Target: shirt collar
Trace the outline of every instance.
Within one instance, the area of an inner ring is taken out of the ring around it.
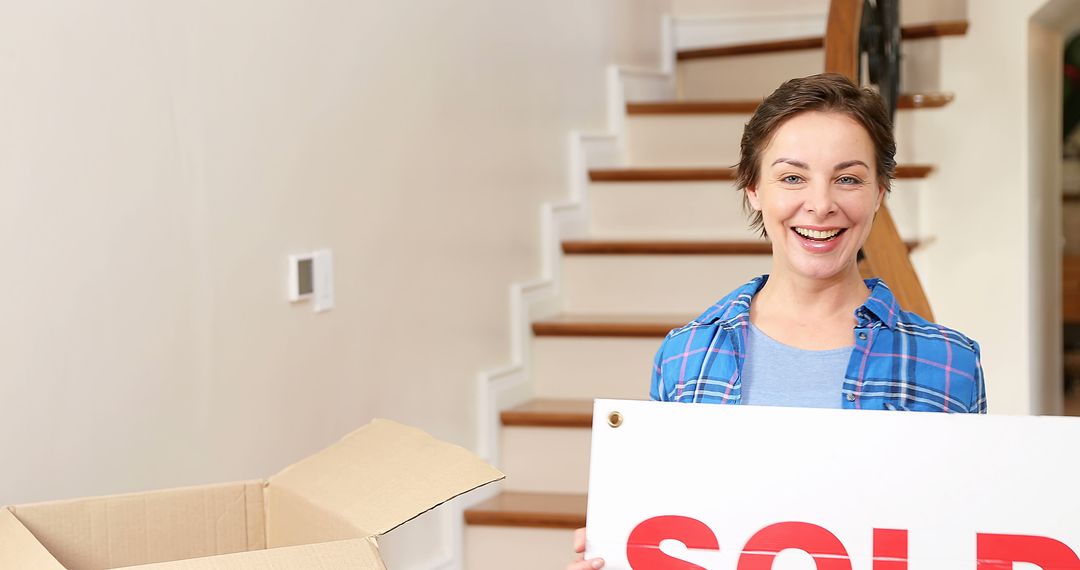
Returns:
[[[898,319],[900,308],[895,298],[886,284],[879,278],[865,279],[864,282],[871,293],[867,300],[856,313],[857,317],[860,311],[868,311],[878,318],[888,329],[894,329]]]
[[[858,308],[855,314],[860,326],[866,326],[873,317],[889,329],[894,329],[897,321],[900,308],[887,285],[880,278],[864,279],[865,286],[871,291],[865,303]],[[723,301],[712,307],[694,321],[704,324],[720,321],[729,322],[749,316],[751,298],[764,286],[768,278],[767,274],[755,278],[734,291]]]

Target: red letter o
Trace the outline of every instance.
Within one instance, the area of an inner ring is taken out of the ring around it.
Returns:
[[[737,570],[771,570],[774,559],[782,551],[788,549],[798,549],[810,554],[815,560],[817,570],[853,570],[846,549],[837,537],[822,527],[804,522],[784,522],[771,525],[762,529],[748,540],[739,559]]]

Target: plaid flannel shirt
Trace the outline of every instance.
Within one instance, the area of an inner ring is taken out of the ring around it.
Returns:
[[[901,310],[888,287],[879,279],[869,279],[864,281],[871,292],[866,302],[856,310],[855,344],[839,396],[843,408],[978,413],[986,413],[985,389],[978,344],[957,331],[929,322],[915,314]],[[769,278],[764,275],[735,290],[688,324],[669,332],[656,355],[650,394],[652,400],[736,404],[741,403],[741,377],[744,361],[751,300]]]

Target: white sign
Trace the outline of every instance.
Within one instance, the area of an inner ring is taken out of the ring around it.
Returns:
[[[588,503],[587,557],[604,557],[607,569],[814,570],[1009,570],[1017,569],[1080,570],[1080,418],[958,415],[905,412],[807,409],[608,400],[595,401]]]

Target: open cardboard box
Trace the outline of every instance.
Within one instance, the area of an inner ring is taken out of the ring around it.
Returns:
[[[267,479],[0,508],[0,570],[91,570],[133,567],[161,570],[236,570],[249,569],[384,570],[375,538],[460,494],[503,478],[503,474],[462,448],[436,440],[419,430],[385,420],[376,420],[334,444]]]

